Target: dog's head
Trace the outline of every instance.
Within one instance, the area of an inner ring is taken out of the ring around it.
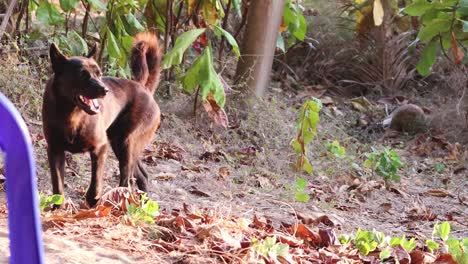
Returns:
[[[98,98],[103,98],[109,90],[101,80],[102,72],[93,57],[96,51],[95,46],[86,57],[71,57],[69,58],[63,54],[55,44],[52,44],[50,48],[50,57],[53,70],[55,75],[54,80],[59,93],[69,99],[87,113],[92,115],[100,112],[101,107]]]

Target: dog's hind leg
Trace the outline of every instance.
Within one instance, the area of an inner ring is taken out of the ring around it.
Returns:
[[[86,201],[90,206],[94,206],[101,197],[102,188],[102,184],[104,173],[105,165],[105,161],[107,157],[107,149],[108,147],[106,143],[96,149],[90,153],[92,165],[92,175],[90,185],[86,193]]]
[[[148,189],[148,184],[149,176],[147,171],[142,161],[141,160],[137,162],[137,166],[135,168],[135,174],[134,174],[136,178],[138,188],[141,190],[147,191]]]

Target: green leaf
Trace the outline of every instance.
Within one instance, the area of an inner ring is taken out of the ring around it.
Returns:
[[[449,222],[446,221],[439,225],[435,225],[437,226],[436,230],[436,234],[444,241],[446,241],[450,232],[450,226]]]
[[[107,32],[107,40],[108,38],[107,44],[107,48],[110,56],[114,58],[120,58],[121,54],[119,46],[116,39],[114,35],[110,29],[108,29]]]
[[[432,252],[437,249],[439,248],[439,244],[432,240],[426,240],[426,245],[428,249]]]
[[[240,57],[240,52],[239,47],[236,41],[232,35],[228,32],[222,28],[216,25],[215,26],[215,33],[222,35],[226,38],[227,41],[232,47],[237,59]]]
[[[302,178],[298,178],[296,181],[296,186],[297,190],[304,190],[306,187],[307,183],[306,179]]]
[[[405,13],[411,16],[421,16],[428,10],[432,8],[432,7],[431,3],[425,0],[416,0],[411,4],[406,7],[403,11]]]
[[[185,32],[178,37],[172,50],[165,54],[162,64],[162,69],[167,69],[174,65],[179,65],[182,61],[183,55],[186,50],[201,34],[205,32],[205,28],[200,29],[195,29]]]
[[[105,4],[100,0],[86,0],[86,2],[91,3],[92,7],[97,10],[99,11],[103,11],[107,10],[107,8]]]
[[[243,15],[241,13],[241,8],[242,0],[234,0],[232,1],[234,9],[235,10],[237,15],[239,16]]]
[[[309,194],[304,191],[297,191],[295,194],[295,200],[299,202],[307,203],[310,199],[310,198]]]
[[[442,32],[446,32],[450,30],[451,22],[450,20],[444,19],[433,19],[430,23],[426,25],[419,31],[418,36],[419,39],[424,42],[428,42],[440,33]]]
[[[382,262],[383,261],[386,259],[390,258],[392,254],[392,252],[391,248],[388,248],[388,247],[384,249],[379,253],[379,258]]]
[[[302,41],[304,41],[307,30],[307,24],[306,20],[302,14],[300,13],[298,13],[298,17],[299,25],[297,29],[297,30],[294,31],[293,34],[296,38]]]
[[[309,161],[305,156],[304,158],[304,162],[303,167],[302,167],[304,171],[305,171],[309,174],[312,174],[313,170],[313,168]]]
[[[437,43],[434,39],[433,41],[429,42],[426,46],[422,52],[421,57],[416,67],[418,73],[422,75],[422,76],[426,76],[430,74],[432,67],[436,60],[437,50]]]
[[[144,208],[145,212],[154,217],[157,213],[159,210],[159,206],[157,202],[152,200],[150,200],[145,203],[145,207]]]
[[[200,92],[202,100],[206,100],[209,94],[213,95],[215,101],[219,107],[223,107],[225,103],[225,97],[224,88],[214,68],[212,60],[212,50],[209,45],[204,51],[202,55],[194,62],[192,66],[181,79],[183,86],[185,91],[192,93],[198,85],[200,88]]]
[[[404,239],[397,237],[393,237],[395,238],[391,238],[389,244],[391,247],[395,247],[401,245],[401,244],[403,240]]]
[[[406,239],[402,241],[402,244],[401,244],[404,249],[408,252],[410,252],[416,248],[416,245],[415,238],[411,238],[408,242]]]
[[[48,202],[49,204],[60,205],[62,204],[64,200],[64,196],[63,195],[55,194],[56,195],[52,195],[48,198]]]
[[[86,41],[75,31],[70,31],[67,35],[69,47],[70,51],[73,56],[82,56],[87,54],[88,52],[88,47]]]
[[[64,12],[68,12],[72,10],[76,7],[79,2],[78,0],[60,0],[60,5],[62,9]]]
[[[38,10],[37,8],[36,12],[36,16],[39,21],[44,24],[55,25],[62,25],[65,20],[65,19],[62,15],[57,9],[54,5],[47,1],[44,1],[39,4]]]
[[[145,30],[145,28],[137,19],[132,13],[129,13],[124,16],[125,19],[123,20],[128,24],[130,28],[129,31],[127,31],[129,34],[134,35],[139,32],[141,32]]]

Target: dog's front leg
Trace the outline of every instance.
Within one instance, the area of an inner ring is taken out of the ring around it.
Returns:
[[[57,194],[64,195],[64,186],[65,164],[65,151],[56,149],[50,147],[50,144],[47,150],[48,154],[49,165],[51,174],[51,179],[53,190],[53,194]],[[55,209],[59,206],[54,206]]]
[[[107,155],[107,147],[108,149],[107,143],[95,149],[91,153],[92,171],[91,182],[86,194],[86,200],[89,205],[92,206],[96,205],[97,201],[100,199],[102,190],[102,183],[104,175],[105,162]]]

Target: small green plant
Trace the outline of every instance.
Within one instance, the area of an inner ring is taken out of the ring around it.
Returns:
[[[259,255],[272,258],[276,258],[278,256],[285,257],[288,255],[289,251],[289,246],[290,245],[278,242],[275,236],[272,237],[266,237],[263,241],[259,241],[255,239],[252,241],[252,245],[251,249],[256,253]]]
[[[401,238],[399,237],[395,237],[390,239],[389,245],[392,247],[396,247],[401,245],[406,251],[410,252],[417,247],[416,246],[415,238],[411,238],[410,240],[407,240],[405,235],[404,234]]]
[[[159,206],[157,202],[152,200],[153,199],[148,198],[146,193],[143,193],[140,199],[140,205],[130,204],[127,201],[127,215],[136,223],[142,223],[152,224],[154,223],[154,219],[158,212]]]
[[[446,167],[445,165],[441,163],[438,163],[434,165],[434,169],[437,173],[441,173],[445,171]]]
[[[359,229],[356,234],[355,238],[354,239],[354,244],[359,251],[364,255],[368,255],[371,252],[377,249],[377,247],[385,242],[385,237],[384,233],[376,231],[363,231]]]
[[[296,180],[295,187],[295,193],[294,197],[296,201],[305,203],[309,201],[310,200],[310,196],[309,195],[305,190],[307,183],[307,181],[303,178],[299,178]]]
[[[296,163],[296,169],[303,170],[310,174],[311,174],[313,169],[306,155],[308,146],[313,140],[316,135],[317,126],[320,120],[319,113],[322,107],[322,104],[320,100],[316,98],[311,99],[313,100],[307,100],[304,104],[301,109],[299,118],[297,126],[297,137],[293,141],[293,147],[295,151],[299,156]]]
[[[431,252],[438,249],[440,247],[439,243],[434,241],[434,235],[440,238],[441,242],[445,249],[452,257],[455,262],[460,263],[468,263],[468,238],[461,239],[457,239],[450,236],[450,232],[451,228],[449,222],[445,222],[441,223],[442,224],[437,223],[434,225],[433,232],[433,238],[429,240],[426,240],[426,245]]]
[[[40,211],[43,212],[45,208],[46,208],[52,205],[62,205],[64,200],[64,199],[63,195],[56,194],[52,195],[49,196],[42,193],[39,193],[40,205]]]
[[[340,159],[342,159],[346,157],[346,151],[344,147],[340,145],[341,144],[337,141],[335,140],[332,142],[327,142],[326,145],[327,150],[337,158]]]
[[[400,157],[395,151],[388,148],[384,148],[383,151],[379,152],[375,151],[369,154],[363,166],[373,169],[372,170],[376,173],[384,178],[385,180],[398,181],[400,180],[400,176],[397,173],[398,169],[402,167],[403,165]]]

